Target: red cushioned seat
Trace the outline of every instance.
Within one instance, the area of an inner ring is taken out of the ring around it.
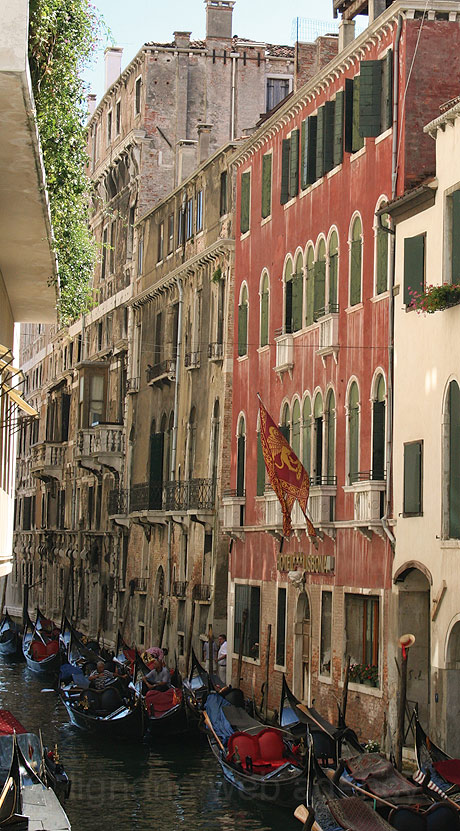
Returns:
[[[241,732],[237,731],[229,738],[228,745],[228,752],[227,759],[230,761],[235,761],[239,758],[244,767],[246,766],[246,757],[251,757],[253,764],[256,764],[260,759],[259,743],[257,737]]]
[[[250,758],[253,767],[257,769],[257,773],[263,774],[286,763],[284,752],[284,744],[281,736],[277,731],[267,728],[256,735],[250,735],[243,732],[236,732],[229,738],[227,760],[236,762],[238,757],[243,767],[247,768],[246,758]]]
[[[258,734],[258,740],[260,753],[260,757],[266,761],[277,761],[283,758],[285,751],[284,743],[281,734],[277,731],[267,727]]]
[[[57,640],[51,640],[46,646],[46,655],[49,656],[57,653],[59,649],[59,645]]]
[[[47,649],[45,644],[40,641],[33,641],[31,647],[32,656],[35,661],[41,661],[48,656]]]

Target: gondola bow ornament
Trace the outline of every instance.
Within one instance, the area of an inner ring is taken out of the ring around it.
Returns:
[[[265,408],[259,396],[260,436],[264,460],[270,482],[281,505],[283,516],[283,535],[288,538],[292,532],[291,514],[294,503],[297,500],[305,517],[307,525],[307,532],[312,542],[317,546],[318,542],[318,537],[307,511],[310,482],[308,474],[286,439]]]

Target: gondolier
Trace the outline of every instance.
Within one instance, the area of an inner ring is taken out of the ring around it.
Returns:
[[[226,684],[226,676],[227,654],[227,643],[226,634],[220,634],[218,638],[219,647],[217,657],[217,672],[222,682]]]

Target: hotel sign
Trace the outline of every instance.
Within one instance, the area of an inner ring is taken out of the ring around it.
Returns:
[[[291,554],[279,554],[277,558],[277,569],[281,572],[300,570],[310,574],[327,574],[334,573],[335,567],[335,557],[327,555],[312,555],[299,552]]]

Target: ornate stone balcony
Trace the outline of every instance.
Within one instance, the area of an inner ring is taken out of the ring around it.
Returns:
[[[280,374],[287,371],[291,374],[294,364],[294,346],[293,335],[282,330],[276,330],[275,333],[276,355],[276,364],[274,368],[277,373]]]
[[[123,465],[124,451],[124,426],[117,424],[99,424],[89,428],[82,429],[78,432],[75,450],[75,459],[81,462],[82,466],[94,469],[103,466],[120,473]]]
[[[345,491],[354,495],[354,519],[357,528],[368,536],[373,532],[383,535],[382,528],[382,520],[385,510],[385,495],[386,485],[384,472],[362,471],[357,473],[349,485],[344,488]]]
[[[224,350],[223,343],[219,342],[212,342],[208,344],[208,356],[209,360],[216,361],[221,361],[223,358]]]
[[[185,599],[188,582],[186,581],[174,581],[173,583],[172,592],[173,596],[180,599]]]
[[[45,441],[31,446],[31,472],[40,479],[46,482],[54,478],[60,482],[63,478],[63,470],[65,458],[66,445],[61,443],[54,443]]]
[[[237,494],[237,490],[228,490],[223,493],[222,504],[222,531],[234,536],[241,537],[243,531],[245,519],[245,513],[246,495],[244,490],[242,494]]]
[[[192,599],[200,603],[209,603],[211,599],[212,591],[212,586],[207,584],[203,584],[195,584],[192,588]]]
[[[319,346],[316,353],[321,356],[324,364],[324,358],[328,355],[332,354],[336,363],[339,349],[339,307],[330,305],[318,313],[317,318],[319,325]]]

